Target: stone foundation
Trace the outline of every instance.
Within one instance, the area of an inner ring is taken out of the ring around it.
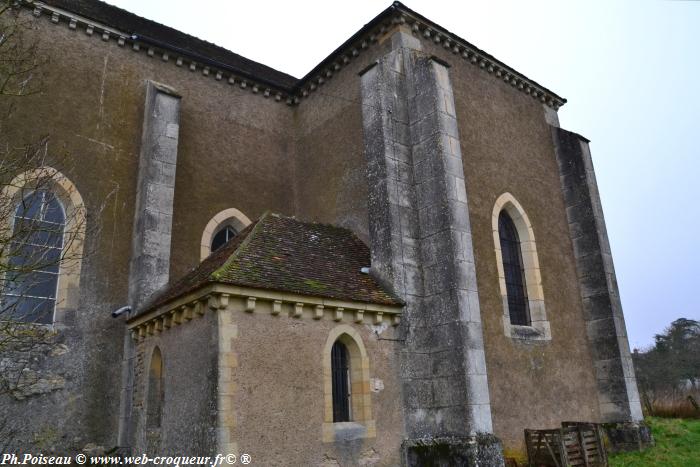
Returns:
[[[424,467],[470,467],[474,466],[487,467],[504,467],[503,451],[500,441],[495,436],[488,434],[478,434],[480,435],[465,438],[447,437],[411,440],[404,441],[402,448],[403,465],[407,467],[419,466]]]
[[[623,422],[619,423],[607,423],[602,425],[606,438],[606,447],[610,453],[633,451],[640,451],[654,445],[654,440],[649,426],[643,422]]]

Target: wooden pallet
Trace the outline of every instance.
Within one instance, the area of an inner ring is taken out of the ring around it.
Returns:
[[[594,424],[573,422],[566,422],[560,429],[540,430],[525,430],[525,435],[529,467],[607,467],[607,460],[600,433],[599,427]]]
[[[562,422],[562,428],[575,428],[578,434],[580,457],[583,463],[571,465],[596,466],[608,466],[608,460],[603,440],[602,429],[598,424],[582,422]]]

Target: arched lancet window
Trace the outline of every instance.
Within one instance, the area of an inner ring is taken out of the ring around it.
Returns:
[[[160,349],[156,346],[152,352],[149,370],[148,374],[146,400],[146,446],[148,455],[160,452],[162,438],[161,433],[164,397],[164,388],[163,359]]]
[[[327,339],[322,353],[323,357],[322,361],[324,380],[324,409],[323,442],[333,442],[336,438],[337,430],[343,430],[346,423],[352,423],[356,429],[360,429],[358,436],[364,438],[371,438],[376,436],[375,422],[372,417],[372,398],[370,388],[370,368],[369,359],[361,337],[358,331],[349,325],[341,324],[332,329]]]
[[[149,371],[147,395],[147,414],[146,426],[150,429],[156,429],[161,427],[162,419],[164,394],[163,373],[163,361],[161,352],[159,348],[155,347],[152,354]]]
[[[520,240],[515,226],[511,218],[505,211],[501,211],[498,218],[499,233],[502,256],[502,261],[505,277],[508,306],[511,324],[520,325],[529,325],[529,315],[528,302]]]
[[[351,394],[350,365],[349,357],[347,348],[342,342],[336,341],[333,345],[331,352],[332,382],[333,408],[333,422],[347,422],[351,420]]]
[[[218,213],[207,223],[202,236],[200,247],[200,261],[206,259],[212,252],[217,250],[243,230],[251,223],[250,219],[240,211],[234,208],[229,208]]]
[[[229,225],[224,225],[213,237],[211,243],[210,250],[212,253],[224,246],[224,245],[238,234],[237,230],[233,226]]]
[[[12,225],[12,236],[10,241],[2,294],[2,318],[10,318],[17,321],[47,324],[52,324],[56,302],[58,279],[62,253],[66,218],[64,208],[54,194],[45,190],[37,190],[30,193],[22,198],[15,209]]]
[[[57,323],[66,324],[69,315],[78,309],[80,279],[86,227],[86,210],[82,198],[75,185],[65,176],[54,168],[45,166],[19,173],[11,182],[5,185],[0,193],[1,204],[11,209],[8,216],[0,218],[0,235],[6,238],[0,273],[0,319],[11,319],[44,324]]]
[[[550,325],[546,315],[540,269],[534,232],[526,212],[517,200],[509,193],[504,193],[497,199],[492,212],[492,226],[498,273],[499,285],[503,307],[502,317],[505,335],[512,338],[531,340],[551,340]]]

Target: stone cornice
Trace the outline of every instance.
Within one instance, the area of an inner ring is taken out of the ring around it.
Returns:
[[[430,40],[446,49],[484,71],[505,82],[522,92],[556,110],[565,103],[565,99],[532,80],[461,38],[406,7],[398,1],[393,4],[359,31],[317,66],[295,86],[293,102],[298,103],[300,98],[306,97],[327,81],[341,68],[349,63],[395,28],[402,25],[409,28],[413,34],[424,40]]]
[[[84,30],[87,35],[100,35],[103,41],[116,43],[120,47],[128,47],[137,52],[145,51],[149,57],[156,57],[207,77],[214,77],[218,82],[222,80],[259,95],[292,105],[298,104],[329,80],[343,68],[374,45],[392,29],[403,25],[423,40],[430,40],[484,71],[505,82],[529,96],[556,110],[567,101],[563,98],[508,66],[465,40],[411,10],[399,2],[395,2],[366,25],[290,88],[285,88],[243,71],[192,52],[183,50],[153,38],[124,32],[39,1],[21,0],[22,4],[33,9],[35,17],[45,16],[57,24],[65,24],[73,30]]]
[[[211,312],[228,309],[251,313],[259,313],[264,308],[266,313],[276,316],[287,316],[291,318],[320,320],[329,319],[338,322],[349,322],[379,325],[383,323],[398,325],[402,311],[400,306],[390,306],[359,302],[354,302],[236,286],[224,284],[212,284],[166,304],[150,312],[128,319],[127,325],[136,341],[185,323]],[[236,299],[239,303],[237,307],[231,306]],[[266,307],[262,307],[260,303],[267,303]]]
[[[21,0],[21,4],[32,9],[34,16],[49,18],[53,24],[65,24],[72,30],[78,31],[82,30],[89,36],[100,36],[103,42],[115,44],[120,47],[127,47],[138,53],[144,52],[150,57],[159,58],[164,62],[169,62],[207,77],[212,77],[218,81],[225,81],[230,85],[236,85],[243,89],[247,89],[266,98],[272,98],[279,102],[294,103],[293,97],[288,90],[244,71],[189,51],[186,51],[143,35],[131,34],[81,16],[72,12],[48,5],[40,1],[26,0]]]
[[[557,110],[567,101],[550,90],[522,74],[465,40],[436,24],[419,14],[411,10],[399,2],[393,4],[397,11],[398,22],[408,24],[414,33],[443,46],[447,50],[476,66],[495,77],[500,79],[528,95]]]

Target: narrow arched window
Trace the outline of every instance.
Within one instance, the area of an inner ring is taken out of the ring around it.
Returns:
[[[163,377],[163,359],[159,348],[155,347],[152,354],[148,380],[147,406],[146,421],[147,428],[152,429],[156,429],[161,427],[163,407],[164,390]]]
[[[217,232],[212,238],[210,251],[213,252],[219,249],[225,245],[229,241],[236,236],[238,232],[231,225],[226,225]]]
[[[507,296],[508,309],[511,324],[518,325],[529,325],[529,316],[527,290],[525,286],[525,278],[520,240],[515,226],[509,215],[504,210],[499,213],[498,224],[499,234]]]
[[[332,345],[331,356],[332,386],[333,414],[333,422],[347,422],[351,420],[351,395],[350,390],[351,386],[349,357],[347,347],[342,343],[337,341]]]
[[[361,438],[376,437],[375,422],[372,415],[372,401],[369,358],[358,329],[346,324],[341,324],[331,330],[326,340],[322,351],[323,383],[324,402],[323,407],[323,443],[337,442],[337,435],[347,427],[342,422],[352,422],[357,430],[354,434]]]
[[[58,279],[62,253],[66,218],[63,207],[54,194],[48,191],[37,190],[24,197],[19,203],[14,213],[12,235],[10,241],[0,307],[1,317],[19,321],[46,324],[52,324],[56,300]]]

